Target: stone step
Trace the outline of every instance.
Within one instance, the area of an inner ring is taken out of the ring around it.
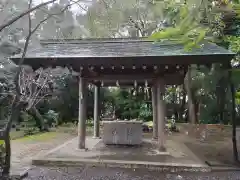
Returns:
[[[193,164],[171,163],[167,163],[143,161],[132,161],[118,160],[92,159],[86,158],[82,159],[80,158],[76,159],[68,158],[48,158],[40,159],[42,158],[37,158],[32,160],[32,164],[38,166],[38,165],[43,166],[59,166],[76,167],[80,167],[84,166],[95,167],[123,168],[138,169],[146,169],[154,171],[167,172],[210,172],[211,168],[208,166],[204,164]]]

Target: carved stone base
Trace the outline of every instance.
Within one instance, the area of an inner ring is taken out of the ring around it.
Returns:
[[[82,149],[77,148],[76,150],[80,152],[85,152],[89,150],[88,148]]]
[[[94,137],[91,138],[96,139],[101,139],[101,137],[92,136]]]
[[[153,141],[157,141],[159,139],[157,137],[153,137],[152,140]]]
[[[136,121],[104,121],[103,124],[103,140],[104,144],[112,144],[121,145],[119,144],[126,145],[138,145],[142,143],[142,122]]]

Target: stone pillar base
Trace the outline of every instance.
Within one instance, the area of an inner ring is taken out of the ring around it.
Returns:
[[[166,147],[165,146],[161,146],[161,148],[160,146],[158,150],[161,152],[166,152]]]
[[[240,143],[240,127],[236,127],[236,138],[237,144],[239,147]]]
[[[80,152],[85,152],[89,150],[88,148],[81,149],[77,148],[76,150]]]
[[[100,137],[94,136],[91,138],[96,139],[103,139]]]
[[[154,137],[150,140],[155,141],[159,140],[158,139],[157,137]]]

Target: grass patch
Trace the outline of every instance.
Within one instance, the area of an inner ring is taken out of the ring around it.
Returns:
[[[24,137],[24,132],[22,131],[11,131],[10,134],[10,139],[13,140]],[[0,145],[4,144],[4,140],[0,140]]]
[[[12,131],[11,130],[10,135],[11,140],[13,140],[24,137],[24,131]]]
[[[76,125],[72,124],[68,124],[66,125],[62,125],[55,127],[57,128],[52,128],[52,132],[53,131],[61,133],[66,133],[74,135],[77,135],[78,133],[78,127]],[[87,135],[91,135],[93,131],[93,127],[86,126],[86,131]]]
[[[47,132],[43,133],[39,133],[34,135],[26,136],[15,140],[18,141],[44,141],[52,139],[56,137],[59,133],[55,132]]]

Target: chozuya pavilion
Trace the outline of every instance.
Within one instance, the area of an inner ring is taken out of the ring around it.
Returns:
[[[78,135],[78,149],[85,149],[86,131],[86,108],[87,88],[89,83],[95,84],[94,123],[94,137],[99,137],[99,90],[102,82],[104,82],[104,86],[115,86],[117,80],[122,85],[128,85],[133,86],[135,81],[138,84],[144,84],[145,80],[152,87],[153,121],[153,138],[158,139],[157,141],[159,150],[165,150],[165,139],[164,135],[165,117],[164,86],[171,84],[182,84],[188,68],[189,64],[203,65],[210,66],[214,63],[221,63],[223,68],[228,68],[231,60],[235,55],[227,50],[212,43],[206,43],[202,44],[201,48],[194,49],[190,51],[185,51],[182,45],[178,45],[169,43],[156,43],[152,41],[140,39],[87,39],[83,40],[45,40],[41,42],[42,47],[38,49],[31,49],[27,52],[24,64],[29,65],[35,70],[41,67],[70,66],[74,70],[79,73],[79,112]],[[20,59],[20,54],[11,58],[17,64]]]

